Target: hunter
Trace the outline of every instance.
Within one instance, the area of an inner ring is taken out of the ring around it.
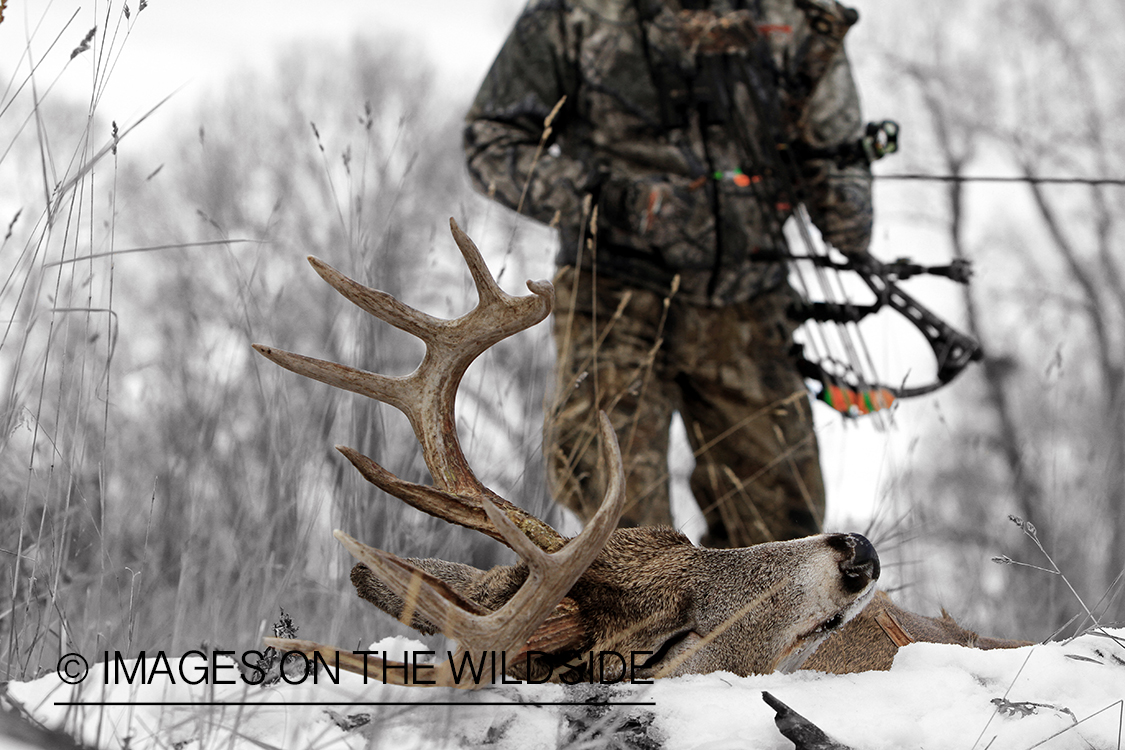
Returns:
[[[586,520],[602,495],[595,442],[598,410],[609,412],[625,457],[628,499],[622,525],[671,524],[667,461],[671,418],[679,411],[696,457],[690,488],[708,523],[703,545],[727,547],[806,536],[821,531],[826,504],[808,395],[792,354],[794,322],[787,313],[797,298],[788,281],[783,224],[801,203],[826,242],[852,258],[867,253],[873,218],[868,161],[849,157],[864,131],[856,88],[842,41],[857,14],[832,0],[531,0],[502,47],[467,116],[463,145],[474,186],[490,198],[559,229],[554,334],[558,352],[555,399],[546,416],[545,445],[553,496]]]

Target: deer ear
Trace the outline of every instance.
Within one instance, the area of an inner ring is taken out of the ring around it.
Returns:
[[[564,597],[551,613],[532,634],[524,649],[525,653],[535,651],[552,654],[559,654],[570,651],[578,651],[582,649],[586,635],[584,622],[577,603],[569,597]]]
[[[481,571],[471,566],[434,559],[405,559],[377,550],[372,550],[396,564],[434,589],[445,598],[468,612],[480,615],[486,614],[488,610],[479,604],[467,598],[463,593]],[[409,626],[427,635],[440,632],[441,628],[420,614],[412,604],[409,608],[403,598],[389,586],[365,564],[361,562],[353,567],[350,578],[359,596],[401,621],[408,610],[413,613]]]

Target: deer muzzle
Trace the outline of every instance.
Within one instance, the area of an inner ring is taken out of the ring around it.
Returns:
[[[880,561],[877,553],[870,541],[860,534],[851,533],[831,535],[828,541],[830,545],[845,555],[838,565],[843,578],[843,587],[853,594],[861,591],[880,576]]]

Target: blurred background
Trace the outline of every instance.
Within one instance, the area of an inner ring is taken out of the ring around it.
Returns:
[[[264,343],[389,374],[407,374],[421,358],[421,344],[359,312],[319,280],[303,260],[309,253],[434,315],[458,316],[474,304],[473,290],[447,230],[450,215],[475,239],[504,288],[516,294],[526,278],[551,278],[555,239],[549,231],[471,193],[460,155],[460,123],[477,86],[523,4],[517,0],[334,1],[315,10],[290,0],[8,3],[0,29],[0,680],[33,678],[67,652],[254,648],[284,607],[307,637],[351,648],[407,630],[354,596],[346,578],[351,561],[330,537],[333,527],[403,556],[441,556],[485,566],[510,560],[498,545],[415,512],[364,483],[332,446],[351,445],[408,480],[426,481],[426,471],[405,419],[391,409],[281,371],[252,352],[250,343]],[[816,407],[832,528],[867,532],[886,563],[885,586],[907,607],[934,616],[943,606],[965,625],[988,635],[1037,639],[1125,619],[1125,263],[1121,253],[1125,138],[1118,43],[1125,28],[1125,5],[1107,0],[947,0],[856,0],[862,19],[847,39],[868,119],[900,122],[902,153],[876,165],[876,256],[936,263],[968,257],[977,271],[970,288],[922,278],[903,284],[929,307],[982,340],[988,357],[938,394],[899,403],[888,418],[846,422],[827,407]],[[477,475],[500,494],[571,532],[577,525],[551,506],[542,481],[541,415],[554,357],[545,325],[496,346],[470,369],[457,402],[462,441]],[[863,335],[886,380],[934,364],[912,328],[875,323]],[[685,485],[693,458],[681,438],[671,461],[682,527],[699,532]],[[1118,184],[1041,182],[1055,176],[1117,179]],[[893,174],[930,174],[943,180],[894,180]],[[1036,539],[1007,518],[1033,521]]]

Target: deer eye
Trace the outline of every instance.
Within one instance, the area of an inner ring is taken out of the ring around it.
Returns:
[[[685,630],[674,634],[665,640],[661,645],[643,664],[639,665],[638,669],[650,669],[654,667],[666,658],[672,650],[682,643],[686,639],[693,634],[693,630]]]

